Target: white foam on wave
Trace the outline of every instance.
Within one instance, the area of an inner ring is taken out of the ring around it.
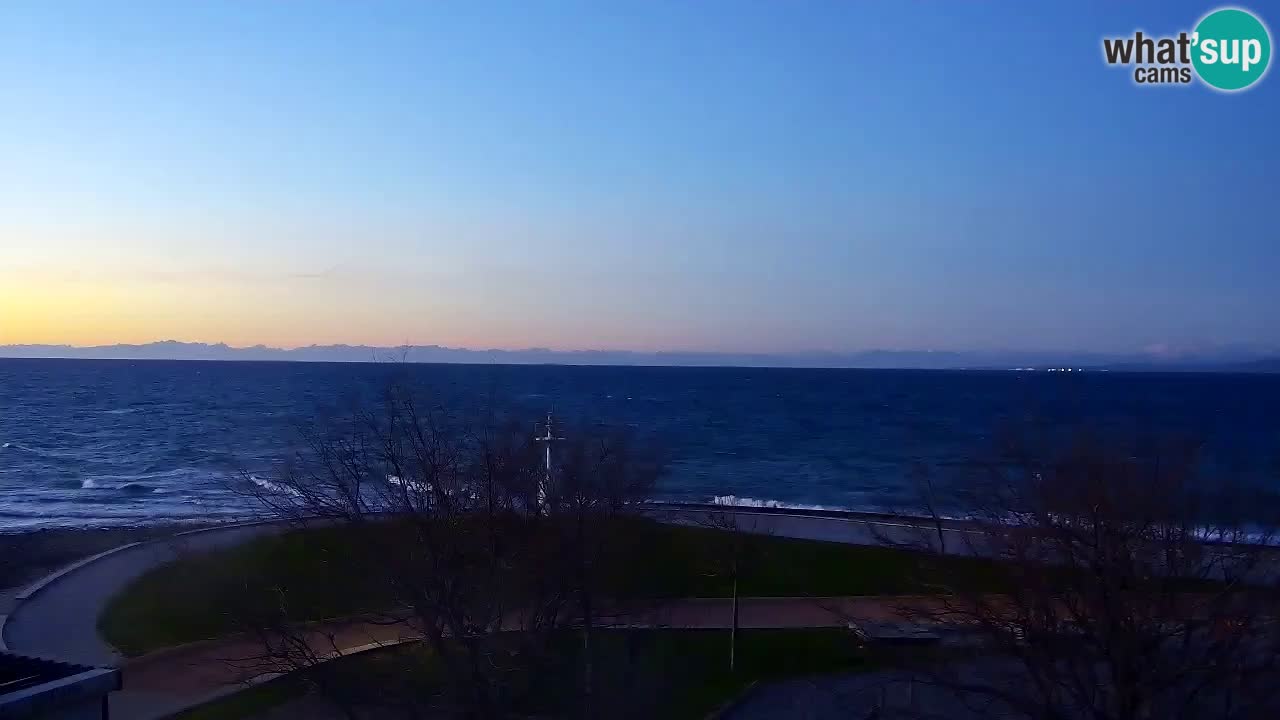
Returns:
[[[432,489],[429,483],[423,483],[412,479],[407,481],[398,476],[392,475],[386,475],[386,482],[390,485],[407,488],[419,492],[428,492]]]
[[[12,443],[6,442],[1,445],[0,444],[0,449],[8,448],[12,445],[10,444]]]
[[[287,487],[259,477],[255,475],[249,475],[249,478],[252,483],[265,490],[272,493],[286,495],[301,496],[301,493],[295,488]]]
[[[726,495],[722,496],[715,496],[712,500],[712,504],[728,506],[801,510],[847,511],[851,508],[814,504],[790,503],[771,499],[760,499],[749,497],[741,497],[734,495]]]
[[[76,452],[59,452],[49,449],[38,449],[15,442],[9,442],[4,444],[4,448],[11,449],[31,454],[44,459],[73,460],[83,460],[83,454]],[[96,448],[86,448],[92,450]]]
[[[112,476],[85,478],[80,481],[80,490],[111,490],[133,494],[140,494],[149,491],[153,493],[163,493],[168,491],[164,488],[157,487],[133,480],[119,483],[110,483],[105,481],[117,479]]]

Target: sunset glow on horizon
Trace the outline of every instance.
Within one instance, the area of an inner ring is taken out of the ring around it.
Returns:
[[[1280,79],[1229,97],[1197,88],[1137,88],[1099,60],[1100,32],[1174,31],[1203,14],[1202,2],[1071,4],[1015,14],[997,4],[937,4],[928,11],[888,4],[647,3],[609,8],[586,2],[536,8],[520,3],[465,9],[416,3],[322,4],[303,14],[287,4],[160,3],[82,4],[69,11],[20,1],[0,8],[0,82],[6,97],[0,136],[0,344],[98,345],[176,340],[292,348],[315,344],[744,352],[851,351],[876,348],[1133,350],[1164,345],[1280,347],[1278,207],[1273,200]]]

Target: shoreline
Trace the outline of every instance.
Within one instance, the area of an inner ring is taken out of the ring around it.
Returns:
[[[67,521],[54,521],[60,524],[19,526],[0,526],[0,553],[17,538],[36,536],[56,536],[83,533],[155,533],[157,528],[174,532],[213,526],[273,519],[270,511],[263,513],[249,512],[212,518],[154,516],[150,519],[131,519],[115,522],[96,520],[78,524]],[[733,509],[741,513],[806,515],[814,517],[873,520],[906,519],[928,521],[927,517],[907,512],[895,512],[883,509],[858,509],[742,497],[737,504],[704,501],[655,499],[642,501],[636,505],[644,510],[713,511],[727,512]]]
[[[647,501],[638,505],[638,511],[660,521],[682,524],[698,524],[700,515],[734,513],[759,519],[750,523],[751,532],[766,532],[792,537],[856,544],[880,544],[887,539],[879,534],[899,536],[908,541],[917,541],[922,537],[931,538],[938,529],[933,518],[917,514],[864,510],[745,504],[734,505],[703,502]],[[211,520],[157,519],[156,524],[39,528],[0,528],[0,614],[5,614],[14,594],[39,577],[79,560],[123,545],[166,537],[193,530],[275,519],[269,513],[264,515]],[[972,520],[943,517],[939,524],[945,533],[963,535],[981,532]]]
[[[744,504],[723,504],[717,503],[646,501],[640,505],[647,510],[673,510],[683,512],[706,512],[775,515],[794,515],[821,518],[875,522],[898,521],[909,521],[921,523],[932,523],[933,519],[927,516],[911,514],[906,512],[898,513],[881,510],[863,510],[826,507],[816,507],[809,505],[789,505],[774,501],[764,501],[775,503],[768,505]],[[943,516],[943,525],[963,523],[963,520]]]
[[[271,518],[269,514],[222,519],[216,521],[157,518],[155,523],[134,523],[116,526],[97,525],[25,528],[0,528],[0,614],[4,613],[10,597],[35,579],[78,560],[125,544],[169,536],[185,531]],[[720,505],[711,503],[651,501],[641,504],[644,512],[696,513],[737,511],[746,514],[786,516],[795,515],[816,518],[875,521],[922,520],[903,514],[852,510],[820,509],[779,505]]]

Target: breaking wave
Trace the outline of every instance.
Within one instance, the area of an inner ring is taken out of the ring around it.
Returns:
[[[711,504],[728,506],[781,509],[835,511],[849,511],[851,508],[831,505],[792,503],[769,499],[760,499],[749,497],[741,497],[734,495],[713,496]]]
[[[255,485],[270,493],[285,495],[301,496],[301,493],[295,488],[287,487],[265,479],[255,475],[249,475],[249,480]]]
[[[110,490],[131,494],[162,493],[166,491],[162,488],[156,487],[144,483],[131,481],[118,484],[106,484],[95,478],[85,478],[80,481],[80,490]]]
[[[428,492],[432,489],[430,483],[424,483],[410,479],[406,480],[394,475],[387,475],[386,480],[389,485],[408,488],[408,489],[421,492]]]

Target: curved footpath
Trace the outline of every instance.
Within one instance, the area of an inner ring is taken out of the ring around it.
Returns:
[[[262,646],[256,638],[230,637],[161,650],[126,662],[123,667],[123,690],[111,696],[112,717],[134,720],[161,718],[244,688],[248,684],[272,679],[288,669],[261,657]],[[740,624],[741,628],[843,628],[852,620],[876,633],[900,625],[895,608],[929,601],[919,598],[897,597],[857,597],[849,598],[740,598]],[[674,600],[652,608],[599,621],[598,627],[705,629],[728,629],[732,619],[732,604],[728,598]],[[406,626],[337,621],[314,626],[305,641],[316,657],[331,659],[421,639]],[[885,637],[904,637],[900,632],[890,629]]]
[[[123,666],[125,690],[112,694],[111,706],[114,717],[126,720],[163,717],[239,688],[244,679],[225,660],[244,655],[243,642],[231,638],[162,651],[128,662],[97,634],[97,620],[113,596],[146,571],[190,552],[201,552],[229,546],[288,527],[283,522],[261,522],[194,530],[167,538],[126,545],[79,561],[33,584],[15,596],[16,607],[0,627],[0,649],[7,645],[10,652],[99,666]],[[739,508],[735,514],[742,531],[855,544],[916,543],[923,537],[921,521],[881,515],[827,513],[770,509]],[[883,620],[892,599],[743,599],[743,627],[818,627],[843,625],[850,616],[868,620]],[[672,602],[638,624],[674,627],[724,627],[728,601],[689,600]],[[348,624],[337,632],[336,652],[343,655],[404,640],[394,629]],[[699,525],[708,514],[726,510],[715,506],[672,506],[651,507],[647,512],[663,522]],[[944,527],[946,534],[965,535],[963,527]],[[833,602],[842,609],[833,613]]]
[[[280,531],[287,523],[267,521],[193,530],[167,538],[127,545],[81,560],[27,587],[15,596],[16,606],[0,630],[0,648],[6,644],[14,652],[100,666],[118,664],[121,656],[97,635],[96,622],[110,599],[147,570],[175,559],[184,552],[201,552],[237,544],[264,533]],[[777,536],[864,545],[892,543],[911,545],[932,541],[935,531],[922,519],[875,514],[793,510],[769,508],[738,508],[735,514],[740,530]],[[654,505],[645,511],[659,521],[690,525],[702,524],[710,514],[727,514],[726,506],[682,505]],[[949,551],[968,547],[972,531],[959,524],[948,524],[944,527]]]
[[[265,522],[213,527],[180,533],[171,537],[125,545],[74,563],[32,584],[15,596],[16,605],[0,630],[0,639],[10,652],[97,666],[113,666],[120,662],[121,656],[99,636],[96,625],[98,618],[111,598],[148,570],[177,558],[183,553],[206,551],[237,544],[265,533],[279,531],[284,524]]]

